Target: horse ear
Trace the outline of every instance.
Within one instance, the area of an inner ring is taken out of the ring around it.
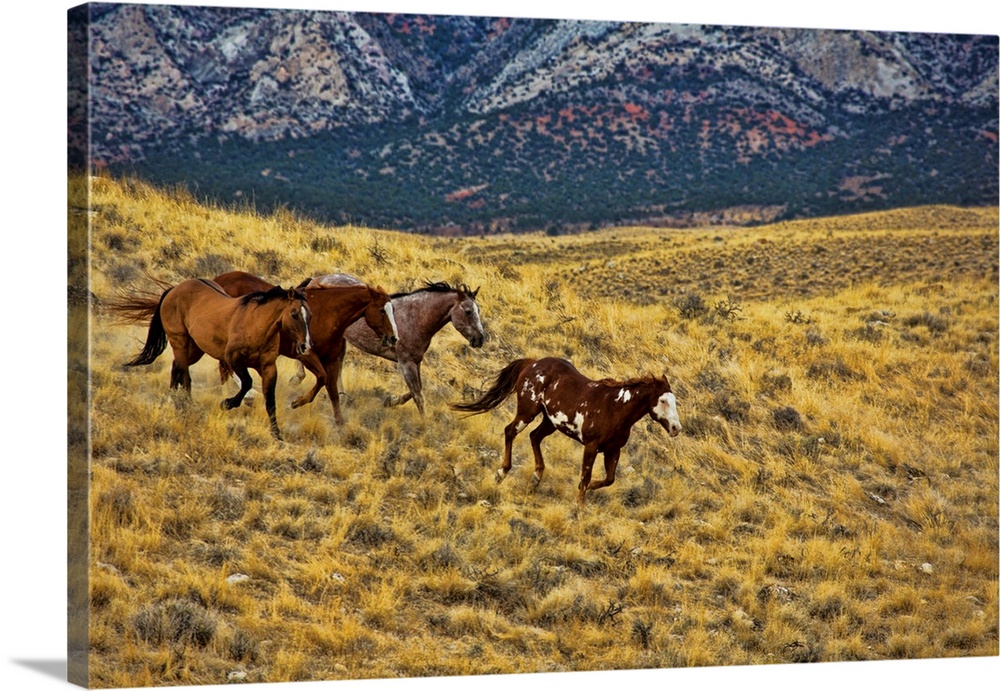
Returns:
[[[481,286],[479,287],[477,287],[474,291],[473,290],[471,296],[472,294],[473,299],[475,299],[479,291]]]

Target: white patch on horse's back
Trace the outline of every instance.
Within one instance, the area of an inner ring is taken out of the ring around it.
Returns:
[[[543,384],[545,383],[545,379],[543,375],[539,374],[534,378],[540,383]]]
[[[571,424],[568,415],[558,411],[547,414],[554,426],[569,435],[581,441],[583,438],[583,431],[584,417],[581,413],[577,412]]]
[[[557,389],[559,381],[557,380],[555,381],[554,381],[551,388],[552,388],[552,391],[555,391]]]
[[[398,341],[399,336],[397,327],[396,322],[394,316],[394,310],[391,301],[386,303],[384,307],[384,311],[388,317],[392,327],[393,335]]]
[[[619,390],[619,394],[615,400],[627,403],[632,396],[631,392],[624,388]]]

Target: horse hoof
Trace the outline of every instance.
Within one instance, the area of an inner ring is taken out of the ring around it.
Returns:
[[[383,407],[390,408],[388,407],[393,407],[395,404],[392,396],[389,396],[383,399]]]
[[[296,408],[302,407],[306,403],[303,399],[299,398],[296,398],[291,404],[291,408],[295,409]]]
[[[542,479],[536,474],[533,474],[531,478],[532,486],[537,487]]]
[[[220,407],[224,410],[232,410],[237,405],[230,399],[225,399],[221,402]]]
[[[501,468],[496,471],[495,479],[498,484],[502,482],[505,478],[507,473]]]

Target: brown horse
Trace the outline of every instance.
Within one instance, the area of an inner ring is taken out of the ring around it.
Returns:
[[[475,300],[480,289],[471,290],[465,285],[454,287],[443,282],[429,283],[416,291],[396,293],[391,295],[400,341],[393,347],[386,347],[367,324],[359,321],[349,326],[345,334],[347,342],[364,352],[395,362],[408,390],[403,396],[387,398],[386,405],[400,405],[412,399],[416,405],[420,414],[424,413],[420,365],[434,335],[449,323],[475,348],[482,347],[485,338],[479,307]],[[306,287],[357,285],[362,281],[347,274],[331,274],[313,278]],[[343,354],[337,365],[338,373],[343,364]],[[300,381],[304,374],[300,366],[298,377]]]
[[[497,407],[512,393],[517,392],[517,409],[514,419],[505,429],[505,446],[503,464],[496,474],[497,482],[501,482],[511,469],[513,439],[541,412],[544,420],[529,434],[535,461],[534,484],[538,485],[545,470],[540,445],[545,438],[557,430],[583,444],[584,450],[578,502],[583,506],[586,492],[613,484],[621,449],[628,441],[632,426],[647,413],[673,436],[679,435],[681,425],[676,408],[676,401],[667,379],[650,376],[622,381],[587,379],[567,360],[549,357],[540,359],[521,359],[513,361],[500,372],[490,390],[473,403],[451,405],[453,409],[479,414]],[[597,453],[603,453],[606,476],[603,480],[590,480]]]
[[[217,283],[204,279],[190,279],[163,292],[152,314],[145,347],[126,367],[151,364],[170,343],[174,357],[171,372],[170,389],[181,387],[189,394],[191,389],[190,367],[207,354],[219,361],[223,380],[234,372],[241,381],[240,391],[234,396],[223,401],[222,406],[227,409],[238,407],[251,386],[250,367],[260,374],[272,433],[277,439],[281,438],[276,418],[275,404],[276,362],[283,333],[297,354],[304,355],[311,350],[310,327],[311,314],[304,294],[298,290],[273,287],[266,291],[253,292],[239,298],[227,295]]]
[[[398,339],[390,296],[380,288],[372,288],[364,284],[350,286],[309,288],[302,290],[314,316],[311,323],[312,350],[304,355],[298,355],[287,350],[288,343],[282,342],[280,354],[298,358],[316,377],[316,382],[310,391],[296,399],[292,404],[293,409],[311,402],[325,385],[333,407],[336,424],[343,424],[338,388],[340,370],[345,346],[344,333],[349,326],[363,317],[365,324],[381,341],[384,347],[391,348]],[[237,271],[218,275],[215,280],[226,292],[236,296],[247,291],[259,290],[271,284],[251,274]]]

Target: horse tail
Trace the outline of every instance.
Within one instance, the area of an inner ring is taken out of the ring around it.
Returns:
[[[218,368],[220,376],[220,383],[224,384],[234,375],[234,371],[231,365],[223,360],[219,360]]]
[[[106,308],[114,314],[120,323],[129,324],[135,324],[146,323],[151,319],[158,309],[162,295],[145,292],[140,292],[127,295],[121,294],[117,298],[105,301]]]
[[[171,289],[167,289],[161,296],[150,321],[146,342],[141,352],[131,361],[125,364],[125,367],[131,367],[150,364],[166,349],[167,339],[160,313],[164,299]]]
[[[534,363],[534,359],[527,358],[516,360],[507,365],[498,375],[492,387],[478,400],[470,403],[460,404],[450,404],[451,409],[467,412],[473,415],[483,413],[493,409],[500,405],[515,389],[518,378],[524,369]]]

